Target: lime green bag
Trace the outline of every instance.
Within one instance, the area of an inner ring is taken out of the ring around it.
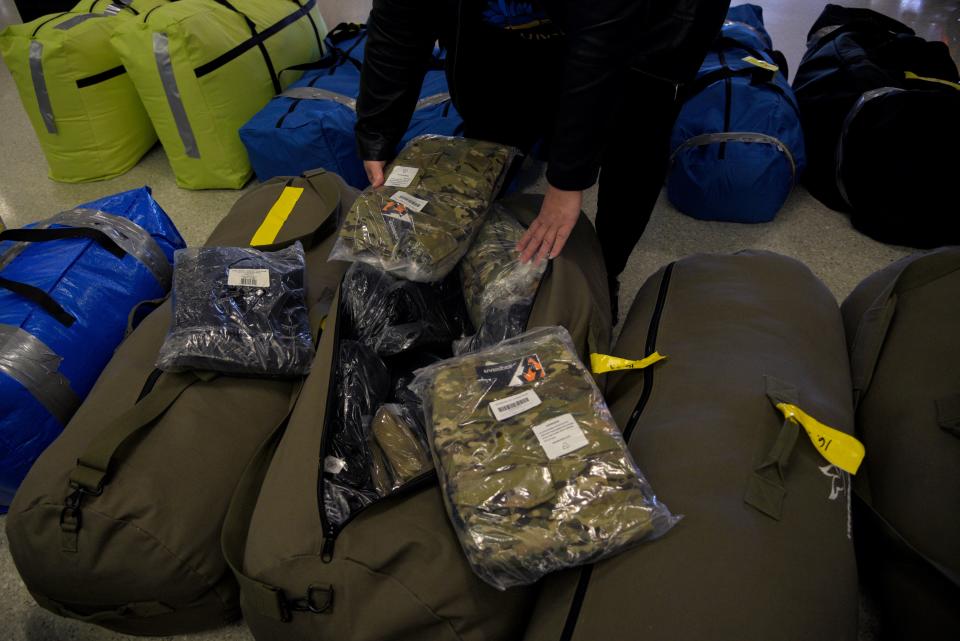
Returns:
[[[166,3],[166,0],[134,0],[129,7],[109,9],[110,3],[85,0],[72,12],[44,16],[26,24],[12,25],[0,33],[0,51],[14,79],[23,104],[48,162],[50,179],[71,183],[108,179],[129,171],[158,139],[134,86],[109,41],[115,27],[136,19],[136,14]]]
[[[313,0],[183,0],[165,5],[122,26],[110,40],[137,88],[165,150],[179,186],[191,189],[242,187],[252,174],[247,154],[238,134],[239,128],[285,86],[299,77],[299,72],[283,71],[290,67],[320,59],[326,28]]]

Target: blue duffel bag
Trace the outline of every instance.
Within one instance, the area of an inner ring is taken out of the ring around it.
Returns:
[[[84,399],[145,302],[165,297],[171,284],[173,252],[186,245],[171,220],[152,198],[150,188],[144,187],[93,201],[21,229],[0,231],[0,513],[4,512],[32,463],[59,434]]]
[[[770,37],[764,29],[761,7],[748,4],[731,7],[721,33],[689,89],[689,96],[681,110],[671,137],[671,165],[667,180],[668,197],[680,211],[697,219],[749,223],[768,222],[775,217],[799,179],[806,163],[803,137],[796,100],[787,78],[786,60],[773,47]]]
[[[295,176],[312,169],[322,168],[340,175],[348,184],[361,189],[369,184],[355,145],[356,103],[359,92],[364,45],[367,33],[365,26],[342,24],[332,29],[326,40],[326,56],[289,88],[272,100],[240,129],[240,137],[248,152],[251,164],[259,180],[264,181],[276,176]],[[446,79],[437,56],[435,68],[426,73],[418,102],[408,129],[399,145],[400,149],[411,139],[422,134],[461,135],[462,120],[450,101]]]

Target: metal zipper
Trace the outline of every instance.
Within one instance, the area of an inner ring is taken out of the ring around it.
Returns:
[[[564,627],[560,637],[560,641],[571,641],[573,636],[592,573],[594,565],[589,565],[582,570]],[[648,330],[645,348],[645,355],[649,355],[656,351],[656,341],[659,327],[673,270],[675,263],[670,263],[665,269],[660,285],[657,299]],[[653,383],[654,369],[648,369],[643,372],[644,378],[644,385],[639,399],[623,431],[624,441],[628,444],[631,435],[650,398]]]

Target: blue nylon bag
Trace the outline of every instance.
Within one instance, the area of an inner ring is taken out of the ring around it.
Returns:
[[[363,190],[369,183],[356,148],[354,130],[366,31],[363,25],[339,25],[327,36],[323,68],[308,71],[283,93],[273,99],[240,129],[240,137],[247,149],[251,164],[259,180],[264,181],[276,176],[295,176],[312,169],[322,168],[338,174],[350,185]],[[445,74],[441,69],[426,72],[417,107],[399,147],[422,134],[461,135],[462,120],[450,101]]]
[[[795,96],[787,80],[785,60],[774,48],[764,27],[761,7],[746,4],[730,8],[720,36],[706,58],[691,87],[691,94],[680,111],[671,138],[671,164],[667,179],[668,198],[681,212],[698,219],[746,223],[768,222],[776,216],[800,177],[806,163],[803,135]],[[745,61],[748,56],[756,59],[760,65]],[[777,72],[763,64],[778,66]]]
[[[59,434],[91,388],[125,334],[130,316],[139,303],[163,297],[169,290],[174,250],[186,246],[176,227],[152,197],[148,186],[96,200],[20,230],[7,230],[0,235],[0,513],[4,513],[15,492],[34,461]]]

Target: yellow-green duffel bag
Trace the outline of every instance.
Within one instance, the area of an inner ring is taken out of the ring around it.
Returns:
[[[73,11],[45,16],[29,23],[10,26],[0,34],[0,51],[14,79],[23,104],[48,162],[50,179],[72,183],[108,179],[129,171],[156,142],[157,136],[134,86],[109,41],[115,28],[162,4],[168,0],[133,0],[123,5],[84,0]]]
[[[326,28],[313,0],[181,0],[161,7],[118,28],[111,40],[140,95],[167,154],[179,186],[192,189],[242,187],[252,174],[247,154],[238,134],[239,128],[285,86],[299,77],[299,72],[283,71],[290,67],[320,59]]]

